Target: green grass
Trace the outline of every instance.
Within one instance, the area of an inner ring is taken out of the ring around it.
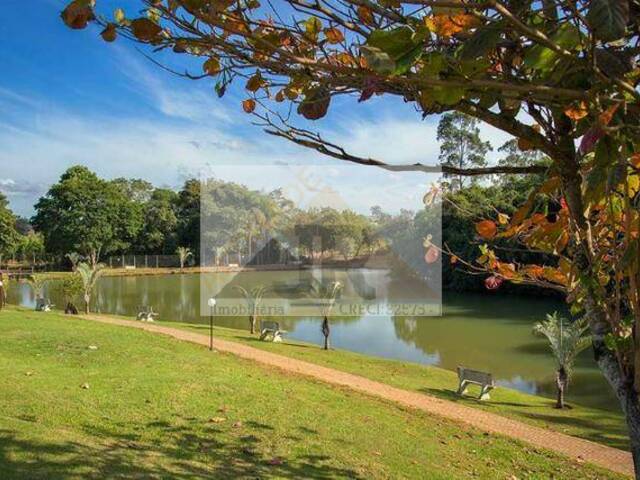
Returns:
[[[586,407],[573,404],[571,409],[559,410],[554,408],[555,400],[524,393],[511,389],[498,387],[492,391],[490,401],[479,401],[475,398],[469,397],[462,398],[455,393],[458,385],[457,374],[440,368],[372,357],[339,349],[326,352],[316,345],[288,340],[282,343],[264,342],[244,331],[224,328],[215,328],[215,336],[225,339],[248,344],[254,347],[317,364],[356,374],[397,387],[420,392],[489,411],[535,425],[551,429],[625,450],[629,449],[627,429],[622,413]],[[169,326],[198,331],[208,335],[208,326],[171,322],[157,322]],[[470,388],[470,394],[475,395],[477,391]]]
[[[622,477],[494,435],[488,435],[464,426],[352,392],[277,371],[229,355],[209,352],[204,347],[137,330],[100,324],[52,313],[45,314],[13,309],[0,312],[0,473],[2,479],[144,478],[190,479],[195,478],[418,478],[441,479],[470,478],[552,478],[573,479]]]

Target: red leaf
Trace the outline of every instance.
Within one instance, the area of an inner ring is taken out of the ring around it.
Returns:
[[[594,126],[587,131],[582,138],[581,143],[579,149],[582,155],[586,155],[592,151],[599,140],[603,137],[605,132],[598,126]]]
[[[428,264],[432,264],[436,262],[437,261],[439,257],[439,253],[438,249],[434,246],[432,245],[427,251],[424,258],[425,258],[425,262]]]
[[[503,280],[501,277],[494,275],[491,276],[485,279],[485,287],[489,290],[494,290],[499,289],[503,282]]]

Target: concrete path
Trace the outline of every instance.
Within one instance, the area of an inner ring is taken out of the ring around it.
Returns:
[[[481,430],[513,438],[540,448],[553,451],[580,462],[587,462],[622,474],[633,475],[634,470],[631,453],[586,440],[527,424],[495,414],[431,396],[397,388],[356,375],[325,367],[258,349],[239,343],[214,338],[213,345],[216,350],[278,368],[285,371],[309,377],[331,384],[341,386],[456,421],[464,423]],[[83,318],[109,324],[131,327],[170,336],[177,339],[206,346],[210,343],[208,336],[180,329],[135,321],[123,320],[106,316],[92,315]]]

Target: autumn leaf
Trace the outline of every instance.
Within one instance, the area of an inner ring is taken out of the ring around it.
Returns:
[[[124,24],[126,20],[126,16],[124,10],[120,8],[117,8],[114,12],[114,18],[115,22],[119,25],[124,25]]]
[[[609,125],[612,120],[614,115],[620,106],[622,104],[618,103],[610,107],[602,113],[600,114],[599,119],[601,125],[605,126]]]
[[[629,160],[632,166],[637,169],[640,169],[640,153],[636,153],[632,155]]]
[[[455,256],[457,255],[452,255],[450,258],[450,264],[454,265],[455,264],[459,261],[459,257]]]
[[[487,278],[486,278],[484,283],[486,288],[489,290],[495,290],[499,288],[502,284],[504,280],[500,277],[496,275],[493,275]]]
[[[535,148],[534,144],[529,140],[525,138],[519,138],[518,137],[517,142],[518,149],[524,152],[527,151],[534,150]]]
[[[359,6],[357,9],[357,15],[360,20],[365,24],[371,26],[375,24],[374,17],[372,11],[368,7],[364,6]]]
[[[577,105],[572,105],[564,110],[564,114],[569,118],[574,121],[578,121],[582,119],[588,115],[588,110],[587,106],[585,102],[581,102]]]
[[[207,74],[211,76],[215,76],[220,72],[221,68],[220,62],[218,58],[214,57],[210,57],[203,65],[203,71]]]
[[[243,110],[247,113],[251,113],[255,110],[256,106],[256,103],[254,99],[247,99],[242,102],[242,104]]]
[[[317,120],[324,117],[327,113],[330,104],[331,96],[327,90],[319,87],[311,90],[305,94],[304,100],[298,105],[297,112],[305,118],[309,120]]]
[[[150,42],[156,40],[159,35],[162,31],[162,28],[157,24],[150,20],[146,18],[139,18],[131,21],[131,29],[133,34],[138,40],[146,42]]]
[[[88,22],[94,20],[95,18],[93,11],[87,1],[83,0],[75,0],[66,7],[61,14],[61,17],[64,23],[69,27],[73,29],[83,29],[87,27]]]
[[[439,251],[436,247],[432,245],[427,251],[424,258],[426,263],[428,264],[432,264],[436,262],[438,260],[439,256]]]
[[[248,91],[255,92],[261,88],[265,83],[265,82],[260,72],[258,71],[248,80],[245,87]]]
[[[115,24],[109,23],[106,27],[101,33],[101,36],[105,42],[109,42],[110,43],[115,41],[117,37],[117,33],[116,26]]]
[[[497,232],[497,227],[494,221],[488,220],[484,220],[476,224],[476,230],[479,235],[483,238],[488,240],[492,239],[496,236]]]
[[[456,15],[434,15],[425,17],[425,25],[436,34],[442,37],[450,37],[460,32],[468,30],[478,25],[478,21],[473,15],[461,13]]]
[[[344,36],[342,32],[338,29],[334,27],[323,30],[329,44],[337,44],[343,41],[344,41]]]
[[[498,216],[498,220],[501,225],[505,225],[508,224],[509,220],[509,216],[503,213],[499,213]]]

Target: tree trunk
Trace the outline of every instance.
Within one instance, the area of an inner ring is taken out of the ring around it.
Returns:
[[[250,333],[253,335],[255,333],[255,329],[256,319],[254,314],[253,314],[249,316],[250,329]]]
[[[603,337],[594,338],[593,342],[595,358],[600,368],[608,382],[613,389],[621,405],[627,423],[630,440],[630,445],[636,474],[635,478],[640,480],[640,408],[638,396],[634,389],[632,380],[622,375],[620,367],[614,354],[606,347]]]
[[[330,327],[328,318],[325,315],[322,325],[322,331],[324,338],[324,350],[328,350],[329,348]]]
[[[568,380],[566,371],[564,367],[560,367],[556,373],[557,398],[556,408],[561,409],[565,409],[564,396]]]
[[[85,314],[89,315],[88,314],[90,313],[90,309],[89,302],[87,301],[85,301]]]

